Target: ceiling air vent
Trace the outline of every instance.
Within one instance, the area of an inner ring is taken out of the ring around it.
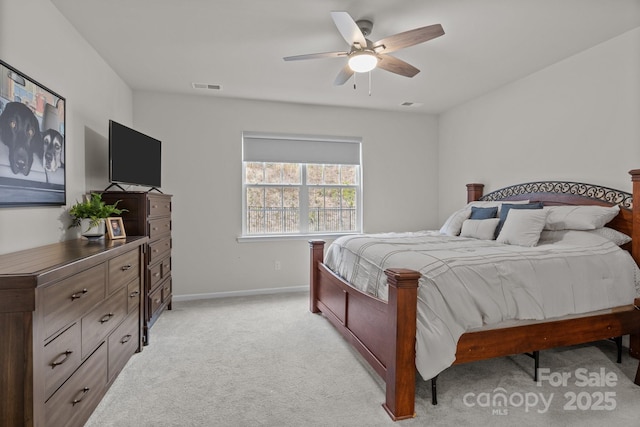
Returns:
[[[418,103],[406,101],[406,102],[401,103],[400,105],[406,107],[418,107],[423,105],[422,103]]]
[[[198,83],[192,83],[192,87],[195,89],[202,89],[217,90],[221,90],[223,86],[214,84]]]

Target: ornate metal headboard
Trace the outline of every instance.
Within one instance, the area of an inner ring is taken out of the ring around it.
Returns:
[[[596,205],[611,206],[616,205],[620,206],[620,213],[607,225],[630,236],[634,237],[633,222],[633,194],[597,185],[583,183],[559,181],[539,181],[513,185],[500,189],[487,194],[483,195],[484,184],[475,183],[467,184],[467,197],[469,202],[480,200],[484,201],[515,200],[529,200],[533,202],[541,201],[546,205]],[[637,251],[634,246],[634,257],[640,266],[640,245]],[[640,244],[635,241],[635,246]]]
[[[556,181],[539,181],[509,186],[492,192],[479,198],[479,200],[485,201],[527,199],[544,201],[557,202],[563,204],[593,204],[588,202],[590,201],[600,205],[599,201],[611,205],[619,205],[621,208],[632,209],[633,203],[633,194],[606,187],[590,184],[574,182]]]

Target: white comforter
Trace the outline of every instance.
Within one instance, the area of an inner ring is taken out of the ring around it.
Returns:
[[[605,239],[578,231],[544,232],[537,247],[524,247],[501,244],[493,241],[444,236],[432,231],[411,233],[392,233],[341,237],[331,244],[325,257],[326,265],[357,288],[383,299],[387,300],[387,285],[384,269],[392,267],[413,269],[421,272],[418,295],[416,351],[416,367],[424,379],[430,379],[453,363],[458,339],[465,331],[510,319],[544,319],[631,304],[636,293],[635,280],[636,265],[630,255]]]

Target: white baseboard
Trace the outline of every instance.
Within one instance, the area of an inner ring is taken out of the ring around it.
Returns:
[[[241,291],[236,291],[218,292],[202,294],[173,295],[172,300],[174,302],[188,301],[193,300],[208,299],[221,298],[245,296],[267,295],[272,294],[295,292],[308,292],[309,288],[308,285],[303,285],[301,286],[277,288],[260,289]]]

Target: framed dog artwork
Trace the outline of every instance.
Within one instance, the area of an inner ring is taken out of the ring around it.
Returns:
[[[0,207],[47,205],[66,205],[65,138],[65,98],[47,88],[0,60]]]

